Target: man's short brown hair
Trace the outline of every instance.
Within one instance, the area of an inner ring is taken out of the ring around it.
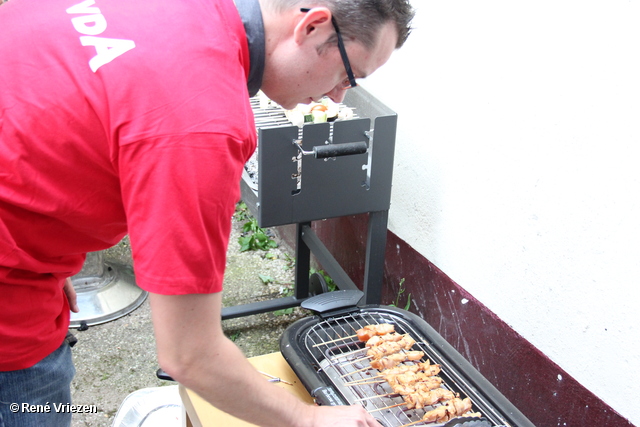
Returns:
[[[378,33],[384,24],[394,21],[398,36],[396,48],[400,48],[406,40],[411,30],[411,22],[415,13],[408,0],[267,0],[268,6],[280,11],[296,8],[309,8],[321,6],[330,9],[345,39],[358,41],[368,48],[372,48],[376,42]],[[327,43],[334,43],[336,39],[329,39]]]

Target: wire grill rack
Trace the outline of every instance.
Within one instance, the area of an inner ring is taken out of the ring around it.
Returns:
[[[371,311],[361,311],[342,316],[326,319],[318,323],[307,331],[303,339],[304,348],[312,356],[316,370],[325,377],[349,404],[360,404],[375,417],[383,425],[389,427],[398,427],[421,420],[426,411],[431,410],[444,403],[439,403],[419,409],[407,409],[403,399],[400,395],[395,394],[387,382],[377,377],[381,373],[372,367],[366,357],[367,347],[354,336],[355,331],[367,325],[386,323],[394,325],[396,333],[410,335],[417,342],[411,350],[423,351],[424,355],[421,360],[404,364],[427,362],[440,365],[441,370],[439,374],[443,381],[441,386],[462,398],[469,397],[473,403],[472,412],[479,412],[494,425],[504,426],[508,425],[484,398],[481,394],[475,393],[472,386],[466,382],[463,376],[457,375],[456,369],[426,340],[421,332],[408,321],[391,313]],[[431,423],[431,427],[445,425]]]

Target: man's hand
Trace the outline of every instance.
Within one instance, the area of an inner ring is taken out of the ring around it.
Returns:
[[[77,304],[77,295],[70,278],[66,278],[63,289],[67,297],[71,311],[75,313],[79,313],[79,308]]]

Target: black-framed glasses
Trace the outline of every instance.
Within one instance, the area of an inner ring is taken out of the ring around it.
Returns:
[[[331,15],[331,21],[333,26],[335,30],[338,42],[337,42],[342,61],[345,68],[347,74],[347,78],[341,83],[341,88],[344,89],[354,88],[358,85],[354,76],[347,53],[345,48],[343,39],[335,18]],[[304,13],[309,12],[311,8],[301,8],[300,11]]]

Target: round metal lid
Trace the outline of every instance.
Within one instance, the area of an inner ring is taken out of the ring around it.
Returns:
[[[72,277],[72,282],[77,294],[77,300],[80,311],[79,313],[71,313],[70,328],[79,328],[104,323],[121,317],[131,312],[140,306],[149,294],[137,286],[132,268],[105,262],[103,269],[98,269],[99,275],[83,276],[82,272],[78,275]]]

